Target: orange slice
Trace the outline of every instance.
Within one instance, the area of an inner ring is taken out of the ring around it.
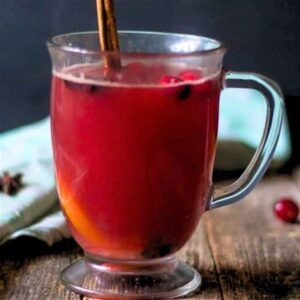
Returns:
[[[80,202],[78,198],[76,198],[74,190],[68,186],[66,184],[62,177],[57,175],[57,181],[60,201],[65,214],[68,219],[71,223],[74,228],[81,236],[84,239],[91,245],[92,245],[94,249],[98,249],[102,251],[112,251],[121,257],[128,251],[132,254],[139,255],[143,247],[140,240],[139,244],[136,239],[132,239],[127,240],[123,239],[121,243],[120,239],[116,244],[116,239],[110,238],[106,236],[97,229],[93,224],[89,218],[82,210],[79,204]]]
[[[79,204],[79,200],[74,196],[74,192],[72,192],[72,189],[69,189],[64,182],[61,177],[57,176],[57,180],[59,193],[59,197],[65,214],[74,227],[83,238],[93,245],[97,247],[102,247],[106,246],[104,242],[104,238],[94,226],[86,215],[82,210]]]

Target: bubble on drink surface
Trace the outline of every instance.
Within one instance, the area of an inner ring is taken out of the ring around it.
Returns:
[[[79,83],[74,81],[68,80],[64,80],[64,82],[67,88],[77,91],[85,92],[90,93],[94,93],[99,91],[100,87],[101,86],[96,85],[83,83]]]
[[[174,76],[167,75],[163,75],[160,79],[159,82],[160,84],[165,85],[173,84],[178,83],[184,81],[178,77]]]

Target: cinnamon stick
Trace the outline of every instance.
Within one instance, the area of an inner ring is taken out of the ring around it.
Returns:
[[[106,17],[106,21],[108,32],[108,36],[109,50],[112,51],[119,51],[119,44],[118,37],[116,20],[113,0],[104,0],[104,5]]]
[[[104,0],[96,0],[97,14],[97,18],[99,34],[100,49],[103,51],[108,51],[107,39],[106,32],[107,28],[106,27],[106,23],[105,18],[106,18],[105,14],[104,5]]]
[[[113,0],[96,0],[99,34],[100,50],[106,52],[110,51],[119,52],[119,42],[118,37],[116,20]],[[111,56],[109,55],[104,57],[104,68],[108,69],[120,69],[121,65],[120,59],[116,56]]]

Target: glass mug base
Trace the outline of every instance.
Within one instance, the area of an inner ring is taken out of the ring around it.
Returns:
[[[76,293],[84,296],[102,299],[126,299],[131,298],[144,299],[167,298],[174,298],[188,294],[197,289],[201,284],[201,276],[195,269],[180,261],[174,256],[156,260],[135,262],[128,262],[109,260],[101,258],[97,258],[86,255],[83,259],[78,260],[63,270],[61,274],[61,279],[64,285],[71,290]]]

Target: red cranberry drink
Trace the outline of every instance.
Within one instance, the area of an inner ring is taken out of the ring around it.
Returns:
[[[86,252],[103,257],[136,260],[158,258],[174,253],[186,243],[197,225],[210,197],[213,164],[216,146],[220,84],[220,73],[206,76],[204,70],[187,68],[183,65],[142,64],[136,61],[124,65],[121,70],[109,76],[111,80],[104,80],[102,66],[95,64],[76,65],[54,73],[52,93],[52,130],[56,171],[60,199],[73,236]]]

